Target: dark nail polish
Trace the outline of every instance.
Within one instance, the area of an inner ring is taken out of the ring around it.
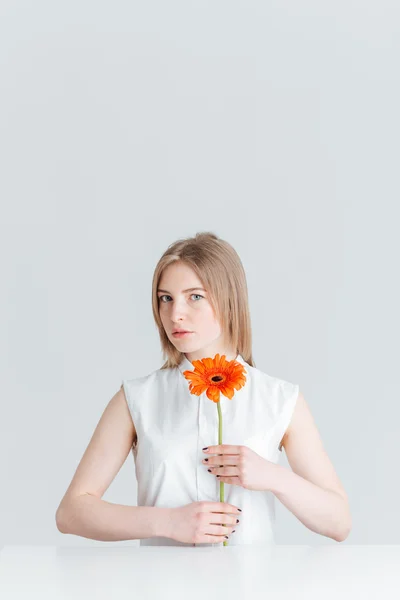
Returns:
[[[242,509],[238,508],[239,511],[242,512]]]
[[[207,447],[203,448],[201,449],[203,450],[207,450],[209,448]]]
[[[229,539],[228,536],[223,536],[227,539]]]
[[[239,519],[237,519],[236,522],[239,523]]]
[[[233,533],[237,530],[233,530],[232,533]]]
[[[208,459],[207,457],[206,459],[203,460],[207,462],[208,460]]]
[[[208,472],[211,472],[211,469],[208,469]]]

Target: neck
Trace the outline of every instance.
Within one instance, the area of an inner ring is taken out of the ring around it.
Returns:
[[[214,358],[217,353],[221,356],[225,355],[227,361],[235,360],[239,353],[231,350],[227,351],[217,350],[218,351],[213,351],[209,353],[205,353],[201,351],[194,352],[188,353],[183,353],[190,362],[194,360],[200,360],[204,358]]]

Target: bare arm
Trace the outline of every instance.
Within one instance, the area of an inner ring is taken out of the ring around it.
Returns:
[[[324,489],[289,470],[279,465],[279,470],[274,485],[274,494],[307,528],[316,533],[333,539],[339,542],[344,541],[348,535],[351,528],[348,505],[344,498],[334,490]]]
[[[167,525],[170,512],[168,508],[140,506],[129,506],[110,503],[90,494],[84,494],[73,499],[68,508],[68,513],[58,517],[57,523],[58,529],[62,532],[81,536],[86,538],[103,541],[118,541],[148,538],[156,536],[169,537],[167,530]]]
[[[340,542],[345,540],[351,529],[351,518],[348,497],[323,446],[317,427],[302,393],[300,391],[291,422],[283,439],[284,448],[292,471],[279,465],[273,491],[276,496],[306,527],[315,532]]]
[[[115,504],[102,500],[102,497],[125,461],[135,440],[136,433],[122,385],[121,388],[110,401],[105,409],[71,482],[56,512],[56,523],[59,531],[101,541],[113,541],[148,538],[157,536],[168,537],[168,529],[170,509],[158,507],[130,506]]]

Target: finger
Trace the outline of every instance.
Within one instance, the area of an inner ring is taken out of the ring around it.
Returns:
[[[229,503],[223,502],[204,502],[204,508],[205,512],[215,513],[217,514],[226,513],[237,514],[241,512],[241,509]]]
[[[235,466],[223,466],[221,465],[217,467],[213,467],[211,466],[209,467],[211,474],[230,477],[231,476],[238,476],[239,474],[239,469]]]
[[[211,525],[206,526],[206,530],[203,535],[210,535],[214,537],[217,536],[219,537],[229,535],[232,533],[233,529],[235,529],[236,523],[235,524],[227,525],[209,524]]]
[[[210,514],[210,525],[227,525],[231,527],[235,527],[239,521],[239,519],[237,515],[232,516],[225,513],[223,513],[218,515],[214,514]]]
[[[217,478],[219,482],[228,483],[234,485],[240,485],[239,481],[239,477],[233,476],[229,477],[225,476],[217,476]]]
[[[241,446],[237,445],[234,445],[222,444],[220,445],[216,445],[207,447],[207,449],[203,449],[203,450],[207,455],[210,454],[215,454],[219,455],[228,454],[239,454]]]
[[[203,464],[207,466],[216,466],[214,465],[223,466],[236,466],[239,461],[239,455],[223,455],[218,456],[213,456],[207,459],[203,459]]]
[[[220,543],[225,542],[230,539],[230,535],[226,535],[226,534],[222,536],[214,535],[208,535],[206,533],[203,537],[204,539],[197,543],[207,543],[216,544]],[[234,531],[230,532],[233,533],[233,532]]]

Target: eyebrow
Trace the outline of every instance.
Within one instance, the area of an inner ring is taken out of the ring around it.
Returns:
[[[195,290],[201,290],[205,292],[206,290],[204,288],[198,287],[194,287],[183,290],[183,292],[187,292]],[[158,288],[157,292],[163,292],[169,294],[171,293],[166,290]]]

